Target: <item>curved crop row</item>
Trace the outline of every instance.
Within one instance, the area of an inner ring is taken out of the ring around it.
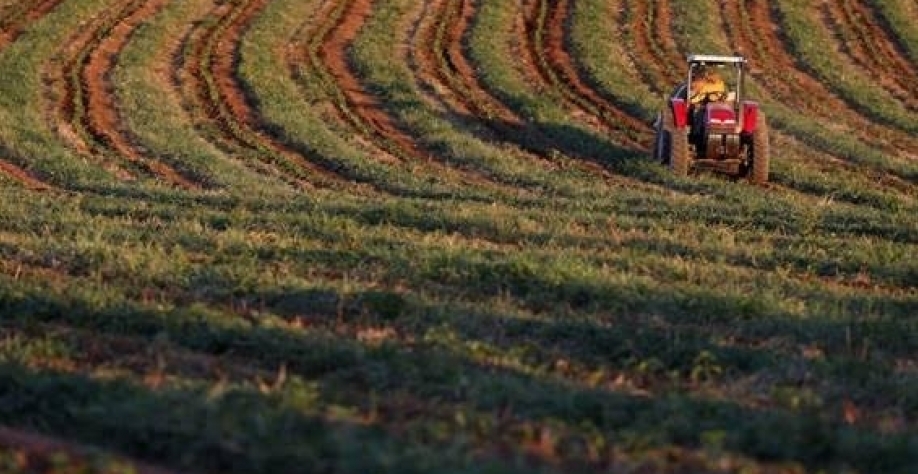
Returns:
[[[249,94],[239,82],[236,73],[239,43],[247,26],[266,5],[263,0],[252,0],[244,2],[228,2],[216,5],[209,16],[188,33],[182,48],[181,68],[177,73],[190,115],[197,121],[200,129],[228,154],[240,156],[255,170],[261,169],[299,187],[340,187],[345,184],[339,175],[312,156],[290,148],[265,131],[258,112],[250,103]]]
[[[823,3],[822,9],[827,26],[830,30],[834,31],[841,49],[852,61],[863,69],[893,96],[911,110],[918,110],[918,84],[910,78],[917,76],[918,72],[901,50],[894,38],[888,35],[888,28],[881,23],[882,19],[877,14],[874,8],[860,0],[841,0]]]
[[[24,31],[28,24],[45,15],[63,0],[36,0],[34,1],[19,1],[7,6],[0,13],[0,51],[16,40]],[[50,185],[35,177],[32,173],[0,156],[0,172],[31,189],[50,189]]]
[[[537,65],[542,79],[555,88],[572,104],[586,114],[600,120],[605,129],[620,146],[644,149],[649,141],[646,124],[621,111],[602,97],[583,81],[569,53],[569,40],[570,2],[566,0],[555,2],[543,0],[532,5],[528,24],[532,28],[527,35],[537,58]]]
[[[87,156],[120,179],[131,180],[142,174],[153,176],[172,184],[187,188],[199,187],[194,181],[177,170],[173,165],[149,156],[136,145],[137,139],[124,128],[111,79],[111,74],[118,56],[137,26],[156,14],[165,5],[164,1],[152,2],[134,1],[98,16],[92,24],[70,39],[53,62],[46,66],[45,75],[52,88],[49,100],[53,109],[48,114],[56,118],[55,128],[59,136],[78,152]]]

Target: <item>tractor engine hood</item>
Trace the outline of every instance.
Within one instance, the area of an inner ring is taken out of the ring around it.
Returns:
[[[736,112],[730,104],[724,103],[713,102],[707,104],[705,110],[704,121],[708,133],[736,133],[738,122]]]

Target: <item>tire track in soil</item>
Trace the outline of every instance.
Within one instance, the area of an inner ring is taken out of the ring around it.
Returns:
[[[351,63],[349,49],[372,14],[373,8],[373,0],[340,0],[346,3],[336,21],[335,25],[331,27],[319,48],[319,57],[334,80],[343,96],[348,108],[361,123],[372,131],[371,140],[387,144],[394,144],[393,154],[398,157],[423,163],[444,175],[453,175],[468,185],[501,190],[511,194],[518,194],[520,189],[494,179],[484,171],[450,166],[442,162],[407,131],[400,127],[396,119],[385,110],[383,103],[366,88]]]
[[[0,447],[15,450],[14,465],[26,472],[45,472],[52,466],[58,466],[62,454],[66,456],[67,466],[77,472],[89,472],[90,467],[95,465],[98,454],[95,449],[88,446],[81,446],[68,441],[15,428],[0,425]],[[122,469],[130,465],[130,472],[138,474],[177,474],[177,472],[154,466],[118,455],[111,459]]]
[[[724,27],[730,41],[753,63],[752,76],[763,84],[766,93],[775,100],[814,117],[821,117],[828,128],[842,133],[854,135],[860,140],[895,156],[905,151],[918,148],[918,140],[901,131],[879,125],[851,108],[848,103],[831,92],[824,84],[807,72],[802,70],[779,34],[781,27],[770,4],[764,0],[747,0],[743,3],[724,1],[720,3]]]
[[[268,0],[217,2],[206,19],[198,21],[186,35],[177,53],[173,80],[186,104],[186,109],[200,131],[219,148],[228,154],[242,157],[246,166],[278,177],[294,187],[306,190],[318,188],[337,189],[349,189],[356,186],[351,180],[339,174],[333,163],[328,163],[306,151],[300,151],[267,132],[260,116],[238,78],[236,69],[243,35],[257,15],[266,5]]]
[[[31,2],[25,1],[12,4],[3,14],[0,24],[0,51],[16,41],[25,31],[29,24],[39,20],[52,11],[62,0],[40,0]],[[31,190],[49,190],[55,188],[51,185],[44,182],[29,171],[18,165],[4,158],[0,158],[0,172]]]
[[[514,111],[496,97],[480,82],[472,61],[468,56],[466,39],[472,27],[476,11],[474,0],[432,0],[424,3],[410,37],[412,45],[409,61],[420,82],[428,89],[428,96],[447,110],[455,121],[466,123],[468,132],[486,141],[501,140],[518,147],[523,156],[546,169],[558,169],[561,165],[549,156],[557,151],[557,144],[536,127],[528,124]],[[602,176],[605,180],[620,181],[621,177],[584,157],[579,157],[572,164],[585,172]]]
[[[908,109],[914,111],[918,110],[918,83],[913,79],[918,76],[918,72],[908,59],[903,49],[889,33],[890,29],[882,24],[882,17],[867,4],[860,0],[828,0],[820,5],[823,20],[829,30],[833,32],[840,51],[849,57],[853,63],[868,71],[871,78],[885,89]]]
[[[410,35],[412,46],[410,50],[409,62],[417,76],[436,100],[459,115],[464,115],[496,125],[500,123],[507,124],[506,135],[512,135],[512,130],[524,127],[524,121],[513,111],[488,92],[480,82],[464,51],[464,39],[475,13],[474,7],[469,0],[431,0],[423,3],[423,8]]]
[[[52,11],[52,10],[64,0],[35,0],[31,1],[23,1],[10,6],[9,11],[5,11],[0,19],[0,49],[4,48],[15,41],[25,30],[29,24],[40,19]]]

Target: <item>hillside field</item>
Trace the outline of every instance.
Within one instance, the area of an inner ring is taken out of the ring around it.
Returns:
[[[208,473],[909,473],[918,472],[918,2],[905,0],[0,0],[0,473]],[[687,53],[734,54],[750,59],[749,95],[760,102],[770,127],[771,177],[762,186],[706,171],[680,177],[650,158],[654,117],[684,73]]]

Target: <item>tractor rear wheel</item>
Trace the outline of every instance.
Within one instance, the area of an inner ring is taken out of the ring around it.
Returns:
[[[753,134],[750,152],[751,158],[751,173],[749,177],[750,182],[756,184],[765,184],[769,178],[770,156],[769,133],[767,121],[764,115],[759,110],[755,131]]]
[[[683,177],[688,175],[690,164],[688,136],[684,131],[677,130],[673,130],[670,134],[669,167],[675,175]]]
[[[652,152],[652,160],[664,164],[668,165],[670,145],[670,132],[664,125],[668,115],[665,112],[660,116],[659,121],[656,125],[656,130],[655,139]]]
[[[665,107],[661,115],[661,119],[660,130],[657,139],[660,154],[663,164],[667,165],[677,176],[687,176],[689,168],[689,154],[688,137],[684,130],[679,130],[675,127],[673,113],[669,107]]]

